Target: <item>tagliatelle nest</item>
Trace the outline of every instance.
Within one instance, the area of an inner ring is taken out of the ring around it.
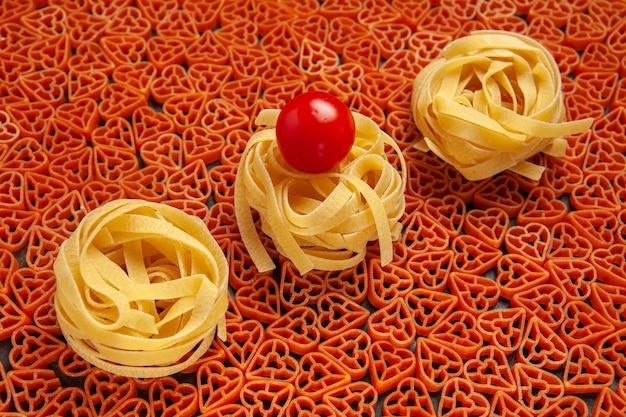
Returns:
[[[171,206],[139,200],[117,200],[106,204],[88,213],[67,241],[63,243],[54,266],[57,282],[55,305],[59,324],[65,338],[74,351],[91,364],[117,375],[146,378],[169,375],[183,370],[203,355],[210,345],[216,332],[223,338],[225,314],[228,304],[228,269],[225,256],[201,220]]]
[[[252,209],[256,210],[260,217],[263,232],[271,237],[276,248],[281,254],[292,261],[302,275],[311,270],[342,270],[355,265],[364,258],[368,242],[377,240],[380,248],[381,263],[385,264],[392,260],[392,242],[399,237],[401,230],[400,218],[404,211],[405,201],[406,170],[403,156],[395,142],[370,119],[358,113],[353,113],[356,130],[355,142],[350,152],[338,166],[330,172],[319,174],[305,174],[295,170],[286,163],[277,146],[275,126],[280,110],[263,110],[258,116],[255,124],[271,128],[257,131],[249,141],[242,156],[235,185],[235,207],[238,226],[245,244],[258,270],[262,272],[273,269],[275,265],[262,243],[254,224]],[[390,163],[385,152],[386,145],[394,149],[400,162],[399,168]]]
[[[590,128],[592,119],[565,122],[565,110],[562,93],[561,75],[554,59],[547,49],[537,42],[523,35],[501,31],[478,31],[452,42],[443,49],[442,57],[434,61],[420,72],[414,82],[411,107],[415,123],[424,136],[423,140],[416,144],[417,148],[425,152],[429,150],[454,167],[468,180],[481,180],[508,169],[535,180],[541,177],[543,169],[525,160],[541,151],[554,156],[563,156],[566,148],[565,136],[583,132]]]

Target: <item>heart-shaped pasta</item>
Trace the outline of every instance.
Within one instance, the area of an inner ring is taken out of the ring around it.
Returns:
[[[448,44],[440,57],[425,67],[414,80],[411,106],[415,123],[425,138],[415,145],[421,151],[431,151],[458,170],[467,180],[481,180],[508,169],[537,181],[544,169],[525,160],[541,151],[554,156],[564,156],[566,141],[561,137],[587,131],[593,119],[565,122],[565,110],[562,93],[561,75],[554,59],[545,47],[528,37],[511,32],[487,30],[473,32]]]
[[[397,144],[370,119],[358,113],[352,113],[355,121],[356,137],[350,152],[338,166],[329,172],[318,174],[305,174],[290,167],[283,158],[277,145],[275,127],[280,110],[262,110],[254,123],[269,128],[258,131],[251,137],[241,158],[235,185],[235,207],[238,226],[244,243],[258,270],[262,272],[273,269],[275,265],[259,237],[253,219],[252,210],[256,210],[260,216],[263,232],[271,237],[276,248],[281,254],[292,261],[302,275],[311,270],[342,270],[353,266],[363,259],[369,242],[378,240],[381,262],[385,264],[391,261],[393,255],[392,242],[399,237],[401,229],[399,221],[405,206],[404,191],[406,183],[405,161]],[[387,159],[387,147],[397,154],[398,168]]]
[[[225,314],[228,304],[228,268],[224,254],[200,219],[168,205],[143,201],[122,199],[110,202],[88,213],[73,233],[62,245],[54,265],[57,282],[55,304],[59,325],[69,345],[83,358],[99,368],[123,376],[147,378],[169,375],[183,370],[206,352],[216,333],[223,338]]]

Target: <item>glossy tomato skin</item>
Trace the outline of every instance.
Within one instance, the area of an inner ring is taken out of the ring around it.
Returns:
[[[307,92],[293,98],[283,107],[278,118],[276,128],[276,134],[279,150],[288,164],[295,169],[304,173],[317,174],[330,171],[348,154],[355,140],[355,122],[350,110],[340,101],[332,95],[322,92]]]

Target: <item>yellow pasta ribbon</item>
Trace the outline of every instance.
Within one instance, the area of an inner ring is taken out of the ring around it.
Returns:
[[[524,35],[496,30],[483,30],[453,41],[444,48],[441,58],[435,60],[420,72],[414,81],[411,106],[415,123],[425,138],[414,146],[421,151],[431,151],[458,170],[467,180],[481,180],[506,170],[511,170],[534,180],[540,179],[544,169],[526,160],[540,151],[555,156],[563,156],[566,148],[565,136],[585,132],[591,125],[593,118],[566,122],[560,72],[554,59],[548,50],[539,43]]]
[[[364,258],[368,243],[377,240],[380,250],[381,262],[386,265],[393,257],[393,241],[399,237],[401,230],[400,220],[405,208],[404,190],[406,183],[405,161],[397,144],[370,119],[358,113],[353,113],[356,131],[355,142],[350,152],[338,166],[330,172],[312,175],[302,173],[290,167],[284,160],[277,146],[275,131],[279,110],[262,110],[254,123],[268,128],[256,132],[250,139],[242,155],[235,184],[235,212],[242,239],[258,270],[262,272],[275,268],[274,260],[268,254],[255,227],[253,212],[259,213],[263,233],[271,237],[276,248],[282,255],[291,260],[302,275],[311,270],[342,270],[354,266]],[[392,149],[397,155],[400,165],[398,169],[387,160],[386,149]]]
[[[225,256],[201,220],[171,206],[138,200],[123,199],[110,202],[88,213],[70,237],[62,245],[54,265],[57,283],[55,305],[58,321],[65,338],[74,351],[91,364],[115,374],[131,377],[150,378],[169,375],[181,371],[199,359],[208,349],[216,333],[223,339],[225,335],[225,313],[228,306],[228,269]]]

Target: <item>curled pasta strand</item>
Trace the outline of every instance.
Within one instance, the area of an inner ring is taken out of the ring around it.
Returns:
[[[590,128],[593,118],[566,122],[560,74],[557,64],[548,50],[539,43],[523,35],[497,30],[475,31],[446,45],[440,57],[422,70],[414,81],[411,106],[415,122],[424,137],[415,147],[423,152],[431,151],[455,168],[469,180],[481,180],[508,169],[535,180],[541,177],[544,169],[525,160],[541,151],[561,157],[565,152],[564,136],[580,133]]]
[[[399,221],[404,211],[404,192],[406,181],[405,161],[397,144],[370,119],[357,113],[353,113],[356,130],[355,142],[350,152],[337,168],[327,173],[311,175],[294,170],[284,161],[276,144],[274,128],[279,110],[263,110],[257,117],[256,124],[269,127],[256,133],[249,141],[241,159],[235,186],[235,207],[237,220],[242,238],[258,270],[262,272],[275,268],[275,264],[264,247],[254,225],[253,210],[259,213],[263,232],[271,237],[278,251],[292,261],[302,275],[311,270],[340,270],[354,266],[364,258],[368,242],[377,240],[380,248],[381,260],[386,265],[392,258],[392,242],[399,237],[401,227]],[[398,169],[388,162],[385,152],[388,146],[397,153],[401,165]]]
[[[55,306],[60,327],[68,343],[79,355],[92,364],[115,374],[131,377],[152,378],[176,373],[186,368],[206,352],[216,333],[223,339],[225,314],[228,304],[228,270],[225,256],[201,220],[170,206],[138,200],[116,200],[91,211],[62,245],[54,265],[57,282]]]

